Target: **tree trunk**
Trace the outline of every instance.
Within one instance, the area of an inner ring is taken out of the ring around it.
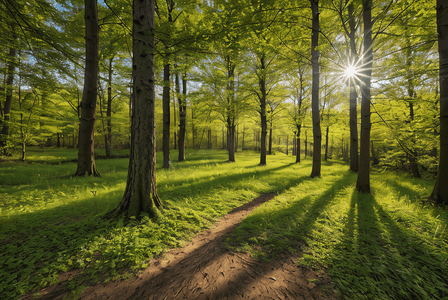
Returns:
[[[299,163],[300,161],[300,138],[301,128],[301,124],[297,125],[297,129],[296,144],[296,163]]]
[[[371,79],[373,60],[372,22],[371,17],[371,8],[372,0],[364,0],[363,5],[364,38],[363,45],[364,51],[363,64],[364,68],[361,79],[363,83],[361,87],[362,94],[361,111],[361,131],[360,152],[359,167],[356,186],[356,189],[364,193],[370,193],[370,135],[371,123],[370,121]]]
[[[439,63],[440,98],[440,143],[439,166],[436,182],[432,193],[430,197],[440,204],[444,204],[448,203],[448,185],[446,181],[448,177],[448,82],[448,20],[446,17],[448,10],[448,2],[445,0],[437,0],[437,17],[438,39]]]
[[[212,137],[211,130],[212,129],[208,128],[207,133],[207,149],[211,149],[212,147]]]
[[[378,158],[376,156],[374,145],[373,141],[371,141],[371,149],[372,163],[373,165],[377,165],[379,162]]]
[[[312,47],[311,51],[312,57],[311,61],[312,65],[312,109],[313,131],[313,137],[314,141],[313,148],[313,163],[311,175],[311,178],[317,177],[321,177],[321,140],[322,140],[320,124],[319,101],[319,52],[317,49],[318,45],[319,29],[319,23],[318,0],[311,0],[312,18]]]
[[[112,103],[112,93],[111,89],[112,83],[112,76],[113,72],[112,67],[113,58],[111,58],[109,62],[109,67],[108,88],[107,108],[106,112],[107,120],[107,128],[106,141],[105,139],[106,145],[106,157],[110,159],[111,153],[111,143],[112,139],[111,124]]]
[[[306,146],[308,146],[307,137],[307,131],[305,131],[305,157],[307,157],[307,153],[308,155],[307,150],[308,147]]]
[[[286,153],[287,157],[289,154],[288,150],[289,152],[289,135],[287,135],[286,138]]]
[[[328,157],[328,151],[329,135],[329,126],[327,126],[326,129],[326,138],[325,151],[324,160],[327,161]]]
[[[178,91],[178,87],[176,85],[176,87],[172,89],[173,108],[174,123],[174,137],[173,142],[174,146],[174,150],[177,150],[177,146],[178,142],[177,135],[178,127],[176,118],[177,114],[176,107],[176,100],[177,102],[175,90]],[[175,80],[171,77],[173,81],[171,82],[172,86],[174,86]],[[176,76],[178,76],[177,73],[176,71]],[[176,66],[175,67],[176,69]]]
[[[163,160],[163,168],[167,169],[171,166],[170,159],[170,67],[168,54],[164,57],[163,88],[163,136],[162,140]]]
[[[107,214],[111,216],[125,211],[127,217],[135,216],[139,217],[142,212],[147,212],[152,218],[154,215],[153,207],[160,208],[161,204],[160,200],[157,194],[156,185],[155,165],[156,161],[155,114],[154,66],[154,0],[134,0],[133,7],[134,7],[133,54],[134,94],[131,127],[131,140],[130,161],[128,171],[127,183],[124,195],[120,203],[115,210]]]
[[[179,153],[178,157],[178,161],[185,161],[185,143],[186,123],[186,101],[187,87],[187,83],[186,76],[182,76],[182,80],[183,88],[182,95],[181,97],[180,92],[179,77],[177,72],[176,75],[176,87],[178,96],[179,114],[179,132],[178,153]]]
[[[269,141],[268,154],[271,155],[272,153],[272,123],[269,130]]]
[[[14,26],[11,26],[12,36],[12,44],[9,48],[9,61],[7,67],[6,89],[6,93],[5,102],[2,113],[3,119],[0,123],[2,125],[2,129],[0,137],[0,151],[3,150],[2,154],[7,156],[8,152],[6,147],[9,134],[9,126],[10,114],[12,102],[13,88],[14,76],[16,64],[16,54],[17,52],[14,43],[16,42],[17,36],[15,32]]]
[[[409,156],[409,160],[411,171],[413,175],[413,177],[417,178],[421,178],[418,168],[417,160],[417,156],[418,154],[416,149],[415,148],[416,140],[415,136],[415,132],[412,128],[411,147],[410,151],[411,150],[408,156]],[[409,103],[410,111],[411,127],[412,125],[412,121],[414,121],[414,115],[413,102]]]
[[[359,156],[358,155],[358,138],[357,115],[357,95],[355,82],[355,78],[350,78],[350,110],[350,151],[350,170],[354,172],[358,171]],[[355,32],[356,34],[355,22],[353,12],[353,1],[348,6],[350,34],[349,33],[350,47],[350,58],[352,64],[358,63],[358,57],[356,49]]]
[[[227,80],[227,121],[228,135],[227,146],[228,152],[229,162],[235,162],[235,116],[235,84],[234,80],[235,66],[230,57],[231,56],[226,56]]]
[[[260,67],[259,84],[261,96],[259,100],[260,100],[260,107],[261,129],[260,152],[260,165],[266,165],[266,144],[267,128],[266,105],[266,96],[267,90],[266,92],[265,68],[265,59],[263,54],[260,60]]]
[[[354,172],[358,172],[358,164],[359,160],[358,153],[358,145],[357,110],[357,96],[355,84],[351,79],[350,86],[350,170]]]
[[[97,0],[85,0],[85,21],[86,43],[86,54],[85,67],[84,86],[81,104],[81,116],[79,128],[78,157],[78,164],[75,176],[93,175],[98,177],[100,175],[96,168],[94,153],[94,140],[95,118],[97,94],[98,62],[98,25]]]

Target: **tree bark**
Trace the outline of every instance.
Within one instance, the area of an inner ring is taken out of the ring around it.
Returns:
[[[167,169],[171,166],[170,159],[170,67],[168,55],[166,55],[164,59],[163,85],[163,96],[162,94],[163,102],[163,136],[162,140],[163,162],[163,168]]]
[[[3,155],[7,155],[8,153],[6,146],[9,135],[9,126],[10,114],[12,103],[14,76],[16,64],[16,55],[17,51],[14,45],[15,41],[16,43],[17,36],[15,32],[14,26],[11,26],[12,36],[12,44],[9,48],[9,61],[7,65],[6,90],[5,102],[2,113],[3,119],[0,123],[2,127],[0,138],[0,150],[2,150]]]
[[[93,175],[97,177],[100,175],[96,168],[94,153],[94,139],[95,119],[97,94],[98,62],[98,21],[97,0],[85,0],[85,18],[86,48],[85,73],[84,80],[84,86],[81,104],[81,116],[79,128],[78,157],[78,164],[75,176]]]
[[[176,118],[177,114],[176,105],[176,100],[177,102],[175,91],[177,92],[178,91],[178,87],[177,86],[174,88],[172,90],[173,108],[173,112],[174,120],[173,125],[174,123],[174,136],[173,138],[174,150],[177,150],[177,146],[178,142],[177,135],[178,127]],[[175,81],[171,75],[171,80],[173,80],[171,83],[173,87],[174,87],[175,83]],[[178,76],[177,73],[176,71],[176,76]],[[175,67],[176,69],[176,66]]]
[[[235,162],[235,112],[236,114],[235,107],[235,84],[234,80],[235,72],[235,63],[231,60],[230,56],[226,56],[227,80],[227,118],[228,138],[227,142],[228,156],[228,162]]]
[[[446,181],[448,177],[448,20],[446,17],[448,10],[448,0],[437,0],[437,17],[438,39],[439,64],[440,98],[440,143],[439,166],[436,182],[430,198],[440,204],[444,204],[448,203],[448,185]]]
[[[127,217],[139,217],[142,212],[148,213],[152,218],[155,214],[154,206],[159,209],[162,205],[156,190],[156,167],[155,106],[154,71],[154,0],[134,0],[133,5],[134,9],[133,16],[133,58],[134,94],[131,124],[131,141],[130,158],[126,188],[122,199],[117,208],[108,214],[109,217],[125,212]]]
[[[299,163],[300,161],[300,138],[301,128],[301,124],[298,124],[297,127],[296,144],[296,163]]]
[[[112,57],[109,62],[108,90],[107,107],[106,113],[107,121],[107,125],[106,144],[106,157],[110,159],[111,153],[111,143],[112,139],[111,124],[112,102],[112,93],[111,89],[112,83],[112,77],[113,71],[112,69],[113,57]]]
[[[361,112],[361,131],[360,152],[359,167],[356,186],[357,190],[366,193],[370,193],[370,137],[371,121],[370,123],[371,78],[373,62],[373,52],[372,29],[371,10],[372,0],[364,0],[363,5],[364,38],[363,45],[364,51],[363,64],[364,68],[363,72],[361,89],[362,93]]]
[[[327,161],[328,157],[328,151],[329,135],[329,126],[327,126],[326,129],[326,136],[325,151],[324,160]]]
[[[178,152],[178,161],[185,161],[185,144],[186,122],[186,103],[187,85],[187,81],[186,76],[182,76],[182,80],[183,88],[182,95],[181,97],[180,92],[179,77],[177,72],[176,75],[176,87],[178,96],[179,116],[179,129]]]
[[[311,51],[312,57],[311,61],[312,65],[312,109],[313,131],[314,144],[313,145],[313,163],[311,175],[311,178],[317,177],[321,177],[321,143],[322,137],[320,125],[319,100],[319,52],[317,49],[318,45],[319,29],[319,21],[318,0],[310,0],[311,4],[312,14],[312,47]]]
[[[350,78],[350,96],[349,96],[350,107],[349,111],[350,115],[350,168],[351,171],[356,172],[358,171],[359,155],[358,157],[358,136],[357,113],[357,95],[355,82],[355,78]],[[359,58],[358,57],[356,48],[355,33],[356,33],[355,22],[353,12],[353,1],[348,5],[349,19],[349,25],[350,31],[349,35],[350,45],[350,55],[351,63],[357,63]]]
[[[266,165],[266,144],[267,128],[266,105],[266,96],[267,90],[266,92],[265,58],[263,54],[260,59],[260,72],[259,76],[260,98],[260,107],[261,129],[260,152],[260,165]]]
[[[268,154],[271,155],[272,153],[272,124],[270,124],[269,135],[268,150]]]
[[[307,152],[308,147],[306,146],[308,146],[307,137],[307,133],[305,130],[305,156],[306,158],[308,153]]]

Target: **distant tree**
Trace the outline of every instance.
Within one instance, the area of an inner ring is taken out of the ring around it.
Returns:
[[[112,216],[123,213],[128,217],[134,216],[139,217],[142,212],[147,212],[150,216],[154,216],[153,208],[161,208],[162,204],[158,196],[156,186],[156,170],[155,106],[154,71],[154,0],[133,0],[133,7],[133,71],[134,94],[131,123],[131,141],[130,158],[126,188],[122,199],[118,206],[107,215]]]
[[[448,186],[447,182],[448,174],[448,83],[448,19],[446,15],[448,12],[448,0],[437,0],[437,17],[438,39],[439,61],[440,98],[440,143],[439,166],[436,182],[432,193],[430,197],[436,201],[437,203],[444,204],[448,203]]]

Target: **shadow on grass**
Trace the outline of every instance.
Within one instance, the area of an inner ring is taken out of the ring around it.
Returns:
[[[1,258],[5,263],[0,273],[0,295],[6,295],[5,298],[12,298],[35,287],[50,284],[58,281],[58,274],[72,268],[89,270],[89,264],[82,256],[82,251],[90,251],[82,248],[94,239],[109,239],[111,231],[124,226],[119,220],[104,221],[101,217],[102,212],[107,212],[118,204],[123,191],[119,190],[108,192],[99,190],[95,197],[82,198],[75,202],[63,203],[59,206],[46,209],[17,215],[9,219],[1,218],[2,228],[0,235],[0,248]],[[218,186],[222,180],[226,182],[225,186],[232,187],[233,184],[253,175],[259,180],[273,172],[287,168],[291,165],[283,165],[279,167],[225,176],[198,183],[176,188],[179,194],[194,198],[200,194],[210,192]],[[91,181],[99,183],[104,182],[110,187],[124,182],[126,177],[114,175],[97,178],[73,178],[76,188],[96,188]],[[280,189],[294,184],[294,179],[281,183]],[[72,182],[68,183],[68,180],[59,179],[61,183],[72,186]],[[48,189],[47,183],[43,183],[37,188]],[[83,260],[85,267],[80,266],[78,260]],[[163,187],[159,191],[163,200]],[[117,199],[115,203],[110,202],[110,198]],[[24,188],[36,189],[36,185]],[[79,211],[80,206],[84,209]],[[58,183],[52,181],[53,185]]]
[[[236,231],[234,235],[235,239],[231,241],[232,246],[238,245],[242,245],[252,238],[252,246],[260,249],[260,253],[261,257],[272,257],[278,254],[299,249],[305,244],[304,237],[308,236],[313,228],[316,221],[324,210],[334,199],[337,193],[351,183],[353,175],[351,172],[346,172],[315,200],[310,195],[293,202],[291,205],[280,206],[278,210],[273,212],[259,213],[247,217]],[[302,176],[297,182],[296,186],[310,180],[320,180],[318,179],[312,179],[308,176]]]
[[[374,196],[362,194],[354,191],[352,196],[344,233],[341,243],[336,246],[332,256],[330,274],[335,281],[343,299],[441,299],[448,293],[447,276],[448,267],[440,250],[435,249],[414,233],[401,227],[379,203],[375,200]]]
[[[262,192],[281,192],[293,186],[297,183],[297,178],[292,176],[283,180],[278,180],[268,177],[277,171],[281,171],[294,165],[295,164],[286,164],[275,168],[265,167],[257,167],[257,170],[249,171],[253,168],[242,168],[242,172],[240,173],[229,175],[220,175],[211,179],[203,179],[198,182],[191,181],[187,184],[184,184],[185,180],[181,179],[175,180],[169,180],[169,182],[173,187],[172,191],[166,190],[162,187],[158,188],[158,192],[161,199],[174,197],[178,196],[183,197],[189,197],[193,198],[199,195],[207,194],[218,188],[238,188],[235,183],[240,183],[245,180],[258,179],[266,178],[266,183],[271,183],[272,185],[271,189]],[[244,184],[239,184],[242,189]]]
[[[337,192],[345,188],[345,185],[349,183],[352,174],[347,172],[320,196],[313,201],[310,196],[300,199],[287,208],[281,209],[273,213],[256,213],[245,218],[241,224],[234,232],[233,236],[238,235],[234,242],[229,242],[234,246],[245,241],[256,241],[256,246],[269,257],[277,256],[282,253],[282,259],[286,259],[294,254],[287,250],[290,249],[299,250],[305,243],[303,238],[311,233],[315,223],[327,206],[331,204],[334,199]],[[220,285],[218,289],[208,294],[202,295],[204,299],[218,299],[232,293],[235,283],[239,283],[249,288],[253,285],[256,285],[258,281],[269,278],[272,268],[257,268],[255,272],[251,272],[243,271],[234,275],[231,279]],[[291,296],[300,297],[310,291],[301,286],[290,284],[284,292],[284,297],[290,298]],[[317,180],[304,176],[299,179],[298,185],[310,180]],[[307,215],[302,219],[303,213]]]

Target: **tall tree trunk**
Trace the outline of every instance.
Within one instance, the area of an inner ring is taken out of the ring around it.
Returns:
[[[170,67],[168,54],[164,57],[163,88],[163,136],[162,140],[163,160],[163,168],[167,169],[171,166],[170,159]]]
[[[0,150],[4,156],[8,154],[6,146],[9,135],[9,126],[10,114],[12,102],[13,88],[14,76],[16,64],[16,55],[17,51],[14,45],[16,41],[17,37],[15,30],[14,25],[11,26],[12,36],[11,45],[9,48],[9,60],[7,66],[6,89],[6,93],[5,102],[2,113],[3,119],[0,123],[2,126],[0,137]]]
[[[177,150],[178,139],[177,138],[178,127],[176,118],[177,114],[176,105],[177,98],[176,100],[176,95],[175,90],[177,93],[178,89],[178,86],[176,86],[176,87],[172,89],[173,108],[174,124],[174,137],[173,142],[174,146],[174,150]],[[171,75],[172,81],[172,86],[176,85],[175,84],[175,81],[173,77]],[[177,73],[176,71],[176,76],[178,76]],[[176,66],[175,67],[176,69]]]
[[[308,153],[307,152],[308,147],[306,146],[308,146],[307,137],[307,131],[305,131],[305,156],[306,158]]]
[[[355,78],[350,78],[350,119],[350,170],[354,172],[358,171],[359,156],[358,155],[358,136],[357,113],[357,95],[355,82]],[[357,63],[359,58],[357,54],[355,36],[356,32],[354,16],[353,11],[353,1],[348,5],[349,19],[349,25],[350,31],[349,35],[350,45],[350,58],[352,64]]]
[[[78,157],[78,164],[75,176],[81,176],[88,175],[101,176],[96,168],[94,153],[94,140],[95,118],[97,97],[98,59],[98,33],[99,29],[98,25],[97,0],[85,0],[85,12],[86,54],[85,67],[84,86],[81,104],[81,116],[79,128]]]
[[[111,124],[112,103],[112,93],[111,89],[112,83],[112,77],[113,71],[112,69],[113,57],[112,57],[109,62],[108,90],[107,107],[106,113],[107,119],[107,124],[106,145],[106,156],[108,159],[111,155],[111,143],[112,139]]]
[[[227,146],[228,152],[229,162],[235,162],[235,144],[234,146],[235,138],[235,83],[234,79],[235,73],[235,63],[231,60],[230,56],[226,56],[227,80],[227,121],[228,135]]]
[[[154,0],[134,0],[133,29],[133,52],[134,95],[131,124],[131,138],[130,161],[128,171],[127,183],[124,195],[117,208],[107,215],[112,216],[124,211],[128,217],[133,216],[139,217],[142,212],[145,212],[154,217],[153,207],[160,208],[162,205],[157,193],[155,167],[156,160],[155,115],[154,65]]]
[[[445,17],[448,12],[448,0],[437,0],[437,17],[438,39],[439,65],[440,97],[440,143],[439,166],[436,182],[430,198],[434,199],[437,203],[444,204],[448,203],[448,185],[446,181],[448,177],[448,19]]]
[[[412,128],[412,131],[410,152],[408,156],[409,156],[409,160],[411,171],[413,175],[413,177],[417,178],[421,178],[418,168],[417,160],[417,156],[418,154],[416,149],[415,148],[416,141],[415,132]],[[413,126],[412,122],[414,121],[414,107],[412,101],[410,104],[409,102],[411,127]]]
[[[313,145],[313,163],[311,175],[311,178],[317,177],[321,177],[321,143],[322,137],[320,125],[319,100],[319,52],[317,49],[318,45],[319,29],[320,31],[319,23],[318,0],[310,0],[311,4],[312,14],[312,47],[311,51],[312,57],[311,61],[312,63],[312,109],[313,131],[314,144]]]
[[[185,161],[185,144],[186,122],[186,105],[187,85],[187,81],[186,76],[182,76],[182,82],[183,86],[182,97],[180,94],[180,90],[179,77],[177,72],[176,75],[176,90],[178,95],[179,117],[179,130],[178,153],[178,161]]]
[[[324,160],[327,161],[328,157],[328,151],[329,135],[329,126],[327,126],[326,129],[326,136],[325,151]]]
[[[242,146],[241,151],[244,151],[245,141],[245,123],[243,126],[242,141]]]
[[[363,83],[361,87],[362,94],[361,111],[361,131],[360,152],[359,167],[356,186],[356,189],[364,193],[370,193],[370,128],[371,130],[370,113],[371,87],[371,78],[373,62],[373,52],[372,29],[371,10],[372,0],[364,0],[363,5],[364,38],[363,45],[364,52],[363,63],[364,69],[362,73],[363,75],[361,79]]]
[[[272,123],[270,124],[269,135],[268,150],[268,154],[271,155],[272,153]]]
[[[260,165],[266,165],[266,144],[267,128],[266,105],[266,86],[265,63],[265,58],[263,54],[260,59],[260,72],[259,76],[260,98],[260,107],[261,129],[260,152]]]
[[[409,106],[409,115],[410,119],[407,123],[409,124],[411,134],[409,151],[408,156],[410,167],[412,173],[415,178],[420,178],[420,174],[418,168],[417,159],[418,155],[416,147],[416,139],[413,121],[414,121],[414,104],[413,102],[416,98],[416,92],[415,92],[412,68],[414,62],[411,44],[409,38],[406,38],[406,45],[405,54],[406,74],[407,90],[409,98],[408,104]],[[406,25],[405,29],[406,33],[408,29]]]
[[[299,163],[300,161],[300,138],[301,128],[301,124],[298,124],[297,127],[296,145],[296,163]]]

